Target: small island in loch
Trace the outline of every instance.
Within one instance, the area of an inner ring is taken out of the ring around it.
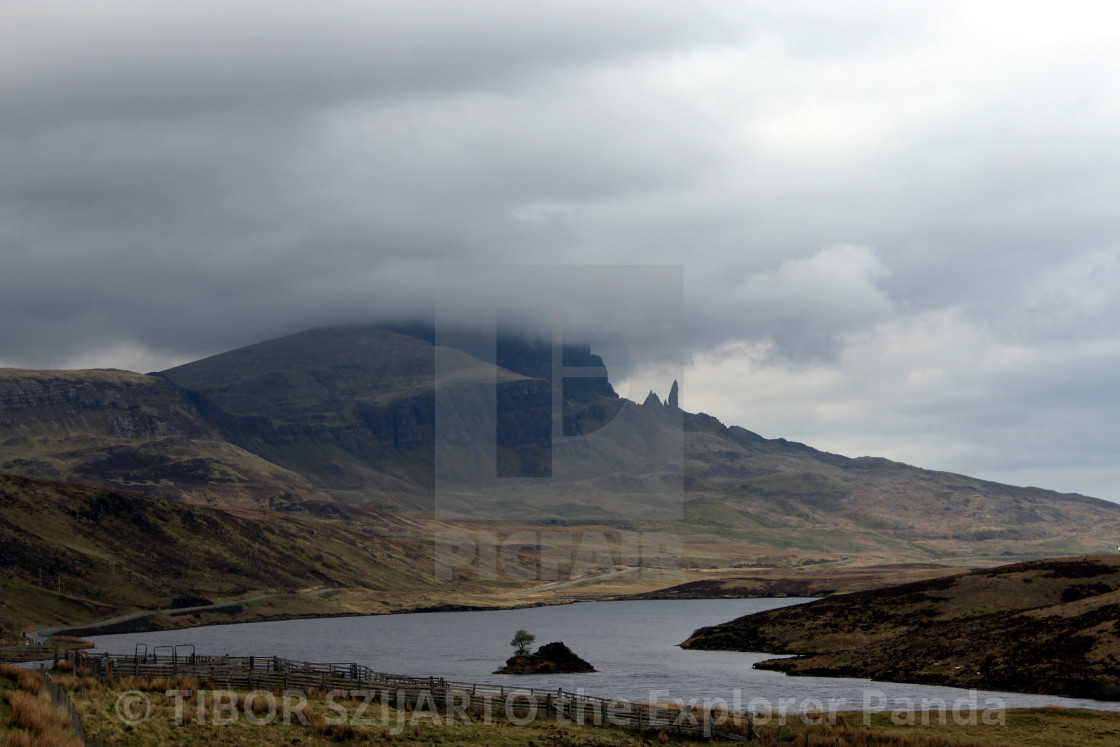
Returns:
[[[507,660],[505,666],[495,671],[494,674],[544,674],[589,673],[597,671],[593,666],[573,652],[562,642],[552,642],[540,647],[534,655],[526,653],[514,655]]]

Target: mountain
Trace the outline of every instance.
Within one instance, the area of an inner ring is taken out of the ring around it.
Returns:
[[[435,336],[429,328],[349,326],[312,330],[260,343],[148,376],[121,372],[0,372],[0,470],[131,489],[194,501],[344,516],[371,508],[433,516],[525,521],[612,522],[616,527],[675,532],[685,543],[682,565],[699,567],[738,564],[788,566],[856,562],[941,561],[981,563],[1102,551],[1120,540],[1120,505],[1082,496],[1009,486],[868,457],[847,458],[781,439],[771,439],[649,397],[642,405],[617,397],[601,360],[585,346],[563,346],[564,369],[583,369],[581,378],[553,381],[553,346],[502,334],[490,342],[470,333]]]
[[[747,651],[797,655],[757,665],[793,674],[856,677],[985,689],[1058,694],[1120,700],[1120,555],[1115,554],[1022,563],[828,598],[811,603],[756,614],[697,631],[681,645],[687,649]]]
[[[362,525],[307,520],[279,513],[205,507],[117,490],[0,474],[0,632],[110,618],[126,610],[178,606],[175,600],[243,596],[255,591],[293,592],[309,587],[361,587],[366,594],[415,592],[436,588],[430,566],[431,527],[403,517],[368,512]],[[303,604],[303,613],[341,611],[323,601],[320,605]]]
[[[345,327],[305,332],[253,345],[165,371],[158,375],[191,392],[192,399],[228,441],[306,477],[337,500],[345,502],[371,501],[420,509],[430,500],[434,419],[434,386],[492,385],[504,388],[526,378],[498,368],[456,351],[444,351],[454,359],[454,373],[435,380],[435,347],[418,339],[375,328]]]
[[[455,342],[491,360],[377,327],[352,326],[309,331],[236,350],[162,372],[161,376],[186,390],[228,441],[306,478],[318,489],[343,502],[386,502],[428,514],[439,508],[444,515],[495,518],[532,518],[544,514],[592,518],[625,513],[626,505],[615,506],[601,497],[619,492],[620,474],[635,482],[620,492],[644,497],[659,494],[675,466],[660,458],[666,440],[680,439],[679,417],[643,409],[619,399],[607,382],[604,363],[584,347],[565,346],[562,363],[603,373],[565,382],[561,424],[553,423],[553,347],[518,338],[500,337],[487,356],[478,338],[463,332]],[[571,487],[545,495],[545,485],[501,478],[574,477]],[[679,444],[675,497],[679,508]],[[437,479],[443,503],[434,504]]]
[[[688,496],[718,507],[732,524],[746,517],[759,523],[756,535],[781,529],[808,532],[819,541],[822,559],[837,560],[836,542],[847,542],[860,533],[907,544],[928,552],[927,559],[969,555],[1005,558],[1071,555],[1110,549],[1120,540],[1119,506],[1109,501],[1033,488],[1014,487],[945,472],[925,470],[879,458],[847,458],[781,439],[769,440],[738,427],[725,427],[713,418],[702,414],[685,416]]]

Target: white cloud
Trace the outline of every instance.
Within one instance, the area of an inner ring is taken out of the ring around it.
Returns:
[[[744,322],[744,329],[777,342],[784,351],[800,356],[829,350],[836,336],[861,329],[894,315],[894,304],[880,284],[891,275],[887,267],[867,246],[837,245],[824,249],[812,256],[786,260],[778,268],[750,274],[732,292],[733,303]]]
[[[1120,247],[1086,251],[1072,256],[1062,263],[1039,272],[1022,286],[1020,300],[1007,320],[1017,333],[1029,338],[1058,339],[1111,337],[1120,334],[1120,264]]]
[[[736,289],[742,303],[753,312],[839,329],[862,326],[891,314],[894,306],[879,284],[891,274],[889,270],[868,247],[838,245],[825,249],[810,257],[786,260],[776,269],[751,275]]]

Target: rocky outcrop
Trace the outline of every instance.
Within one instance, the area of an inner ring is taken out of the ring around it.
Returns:
[[[539,648],[535,654],[513,656],[508,659],[505,666],[493,673],[497,674],[548,674],[589,673],[597,671],[593,666],[574,653],[562,642],[553,642]]]
[[[50,371],[0,369],[0,471],[35,477],[107,486],[198,502],[264,506],[283,494],[324,499],[301,478],[229,443],[204,414],[191,394],[162,377],[109,369]]]
[[[158,378],[129,372],[108,370],[72,371],[26,371],[6,369],[0,377],[0,434],[8,438],[95,431],[126,439],[152,439],[172,436],[199,437],[215,437],[215,431],[182,399],[175,385]]]
[[[671,389],[666,402],[666,406],[674,409],[679,408],[679,387],[678,383],[675,379],[671,385]]]

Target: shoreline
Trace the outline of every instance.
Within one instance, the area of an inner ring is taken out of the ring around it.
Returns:
[[[607,599],[568,599],[552,601],[539,600],[528,603],[502,606],[454,604],[426,605],[386,612],[358,612],[313,614],[297,614],[283,613],[256,620],[208,620],[201,624],[184,626],[180,628],[162,628],[151,624],[151,618],[162,612],[140,613],[140,617],[121,623],[130,626],[127,630],[89,630],[89,625],[57,630],[57,635],[81,635],[86,637],[193,629],[208,627],[303,619],[307,620],[448,612],[496,611],[555,606],[587,601],[694,601],[690,599],[659,599],[622,597]],[[1074,708],[1084,708],[1097,712],[1117,712],[1114,708],[1094,706],[1094,702],[1102,706],[1120,703],[1120,699],[1101,698],[1068,693],[1032,691],[998,684],[993,687],[978,688],[947,681],[931,681],[927,679],[871,678],[863,674],[828,670],[814,670],[810,672],[785,671],[774,664],[800,658],[796,655],[786,657],[776,652],[743,652],[732,649],[721,649],[729,652],[742,653],[758,653],[781,657],[754,664],[755,668],[768,671],[779,671],[791,677],[820,677],[847,680],[865,680],[887,684],[945,687],[965,691],[981,691],[995,694],[1041,696],[1073,701],[1083,701],[1083,705],[1059,706]],[[785,597],[738,597],[744,599],[779,599]],[[222,602],[219,607],[233,606],[238,602]],[[95,643],[92,650],[98,650]]]
[[[505,605],[476,605],[451,603],[419,606],[389,611],[368,611],[313,613],[278,613],[251,620],[234,620],[208,619],[202,622],[180,626],[162,627],[154,625],[154,618],[162,616],[171,619],[188,616],[200,612],[223,614],[224,610],[236,609],[232,614],[243,611],[242,605],[275,597],[294,596],[302,592],[272,594],[243,600],[235,600],[198,607],[134,612],[100,621],[53,628],[42,628],[26,634],[34,645],[48,645],[49,640],[57,636],[96,637],[100,636],[203,628],[207,627],[306,619],[321,619],[450,612],[495,611],[571,604],[582,601],[599,601],[566,599],[554,601],[537,600],[530,602]],[[311,593],[321,594],[334,589]]]

